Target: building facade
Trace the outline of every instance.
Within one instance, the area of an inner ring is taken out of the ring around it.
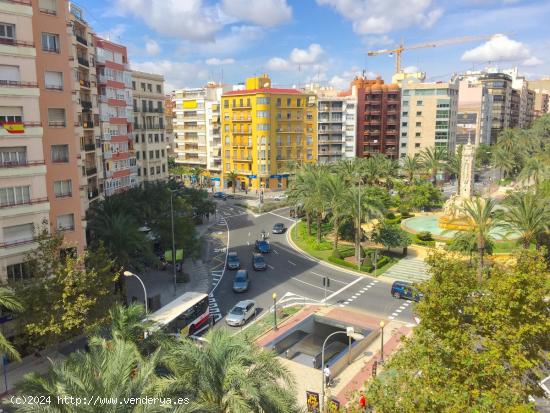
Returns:
[[[549,101],[550,91],[543,89],[535,89],[534,92],[535,94],[533,108],[533,117],[536,118],[543,116],[549,112]]]
[[[173,125],[174,123],[174,106],[173,97],[170,93],[170,95],[165,95],[164,100],[165,129],[165,136],[169,146],[168,153],[168,157],[173,159],[176,155],[175,154],[174,129]]]
[[[391,158],[397,158],[399,151],[399,133],[400,103],[400,90],[398,84],[385,84],[381,78],[369,80],[364,77],[357,77],[351,83],[352,95],[357,96],[357,123],[356,156],[361,157],[366,157],[381,153]]]
[[[137,168],[132,131],[133,120],[132,77],[129,67],[126,47],[98,37],[94,36],[94,41],[96,48],[96,58],[100,114],[101,138],[103,154],[104,185],[103,190],[106,197],[138,185]],[[159,125],[152,125],[151,132],[160,132]]]
[[[449,153],[455,153],[459,87],[456,79],[450,82],[422,83],[410,80],[402,84],[401,99],[401,131],[399,153],[399,157],[413,156],[426,148],[439,147],[444,149]]]
[[[459,84],[458,112],[457,119],[456,144],[461,145],[468,143],[468,141],[475,145],[484,144],[489,145],[490,141],[492,118],[492,98],[487,89],[483,84],[466,80],[461,80]]]
[[[36,63],[37,50],[41,48],[41,41],[36,42],[36,36],[33,31],[33,15],[36,11],[30,3],[2,1],[0,8],[0,158],[0,282],[20,280],[29,276],[24,263],[25,255],[37,245],[35,241],[37,233],[43,228],[49,231],[50,209],[46,179],[44,128],[40,114],[40,93]]]
[[[161,75],[132,71],[133,112],[134,116],[133,133],[138,176],[140,182],[165,181],[168,177],[168,151],[170,147],[165,129],[164,102],[164,79]]]
[[[227,178],[228,173],[236,173],[236,185],[242,189],[285,189],[288,185],[288,178],[297,165],[317,162],[317,99],[315,95],[294,89],[277,89],[271,87],[271,81],[267,75],[247,79],[244,89],[224,93],[222,97],[222,183],[225,188],[233,184],[232,180]]]

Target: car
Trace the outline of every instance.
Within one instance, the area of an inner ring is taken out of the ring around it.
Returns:
[[[240,326],[244,325],[247,321],[255,315],[256,311],[256,303],[252,300],[244,300],[237,303],[228,313],[225,319],[227,324],[230,326]]]
[[[282,234],[284,233],[286,229],[284,224],[282,223],[275,223],[272,229],[272,233],[275,234]]]
[[[266,270],[267,268],[267,264],[264,258],[261,254],[253,254],[252,260],[253,268],[255,271],[259,271]]]
[[[396,298],[401,299],[403,298],[408,300],[412,300],[417,302],[421,299],[423,295],[410,283],[405,281],[396,281],[392,284],[391,291],[391,295]]]
[[[240,261],[236,252],[229,252],[227,256],[227,259],[226,268],[230,270],[236,270],[240,269]]]
[[[248,291],[250,285],[250,281],[247,270],[238,270],[236,274],[235,275],[233,282],[233,291],[237,293],[245,292]]]
[[[223,200],[227,199],[227,195],[223,192],[215,192],[213,195],[214,198],[221,199],[225,199]]]
[[[282,201],[287,199],[287,195],[285,194],[278,194],[273,197],[273,200],[278,201]]]
[[[270,250],[270,246],[268,241],[264,240],[256,240],[255,243],[255,248],[257,252],[264,253],[268,253]]]

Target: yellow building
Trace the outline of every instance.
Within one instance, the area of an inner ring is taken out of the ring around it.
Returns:
[[[236,183],[238,188],[257,189],[261,188],[284,189],[288,186],[288,178],[299,164],[317,162],[317,99],[315,95],[294,89],[284,89],[272,88],[270,78],[266,75],[259,77],[247,79],[245,89],[227,92],[222,95],[222,176],[224,187],[231,187],[232,183],[227,174],[233,172],[237,174]]]

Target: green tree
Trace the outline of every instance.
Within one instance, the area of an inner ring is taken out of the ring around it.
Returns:
[[[534,155],[527,158],[518,176],[519,180],[524,180],[528,186],[531,181],[534,185],[535,190],[538,190],[543,179],[546,179],[550,177],[550,166],[548,160],[549,159],[545,159],[541,156]]]
[[[532,243],[537,243],[537,250],[539,247],[538,241],[544,233],[549,230],[550,216],[550,208],[547,201],[530,192],[514,192],[506,200],[506,210],[504,214],[503,226],[509,230],[509,233],[520,233],[520,241],[524,248],[529,248]]]
[[[437,185],[437,174],[445,168],[447,158],[447,154],[445,149],[440,147],[433,147],[429,148],[426,148],[420,152],[420,158],[422,165],[429,174],[434,185]]]
[[[441,206],[442,202],[442,192],[430,182],[426,181],[418,181],[412,184],[400,183],[396,183],[395,188],[398,194],[397,200],[398,198],[399,205],[409,210],[430,210]]]
[[[113,285],[119,277],[114,261],[110,260],[106,252],[100,248],[99,252],[88,252],[82,255],[61,253],[64,246],[62,236],[42,234],[39,239],[37,248],[29,253],[26,260],[31,276],[29,280],[19,281],[12,284],[25,309],[21,314],[20,321],[29,337],[29,345],[38,349],[75,336],[95,327],[105,320],[108,308],[114,300]]]
[[[478,144],[480,145],[476,148],[475,157],[476,168],[486,167],[490,165],[492,157],[492,153],[493,147],[489,145],[485,144]]]
[[[449,156],[446,166],[447,171],[457,178],[457,188],[460,188],[461,180],[462,158],[463,149],[463,145],[459,145],[456,150],[456,153]]]
[[[190,169],[191,176],[194,177],[199,187],[203,187],[203,182],[204,174],[206,170],[205,168],[198,166],[197,166]]]
[[[226,177],[229,182],[231,182],[232,192],[235,193],[236,189],[237,179],[238,175],[235,171],[231,171],[227,173],[226,172]]]
[[[331,217],[330,221],[333,227],[334,233],[333,250],[334,252],[338,251],[339,232],[342,224],[347,212],[348,208],[345,202],[345,195],[348,189],[344,180],[338,175],[332,174],[327,176],[324,182],[324,190],[330,212]]]
[[[165,354],[161,362],[170,374],[161,380],[159,386],[161,393],[167,396],[186,394],[201,407],[202,411],[226,413],[235,412],[271,412],[275,413],[298,412],[297,402],[294,396],[293,381],[291,374],[278,360],[273,351],[263,351],[256,346],[250,338],[242,335],[232,335],[225,331],[220,329],[207,333],[205,345],[199,346],[189,340],[183,340],[175,343]]]
[[[493,152],[493,163],[494,167],[498,168],[500,172],[499,174],[501,178],[506,177],[511,174],[514,169],[515,165],[514,158],[509,155],[503,148],[497,147]]]
[[[396,225],[390,225],[383,223],[375,226],[375,227],[371,236],[371,241],[384,245],[388,249],[400,247],[405,249],[411,244],[411,240],[407,233],[400,228]]]
[[[20,300],[13,291],[9,288],[4,287],[0,287],[0,307],[11,312],[21,312],[24,308]],[[2,332],[0,332],[0,353],[7,355],[7,357],[13,360],[20,360],[20,356],[18,352],[15,348],[6,338]]]
[[[477,245],[477,240],[476,235],[474,231],[456,231],[456,232],[451,241],[447,246],[447,250],[460,253],[468,256],[470,265],[472,262],[472,258],[474,253],[478,252]],[[485,248],[485,252],[489,255],[493,253],[494,244],[490,239],[486,241]]]
[[[502,227],[502,223],[501,214],[496,211],[496,202],[492,199],[485,199],[478,197],[466,201],[463,207],[463,211],[466,215],[473,232],[476,237],[476,242],[479,255],[478,277],[481,279],[484,265],[484,256],[486,252],[486,246],[489,241],[493,242],[492,232],[497,229]]]
[[[421,160],[419,155],[415,153],[414,156],[407,155],[406,157],[401,159],[401,170],[403,174],[407,177],[409,183],[412,183],[415,177],[421,172],[422,166]]]

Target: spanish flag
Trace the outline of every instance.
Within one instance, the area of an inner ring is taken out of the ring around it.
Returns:
[[[25,132],[24,124],[20,122],[5,122],[4,124],[3,122],[3,127],[8,133],[13,134],[21,134]]]

